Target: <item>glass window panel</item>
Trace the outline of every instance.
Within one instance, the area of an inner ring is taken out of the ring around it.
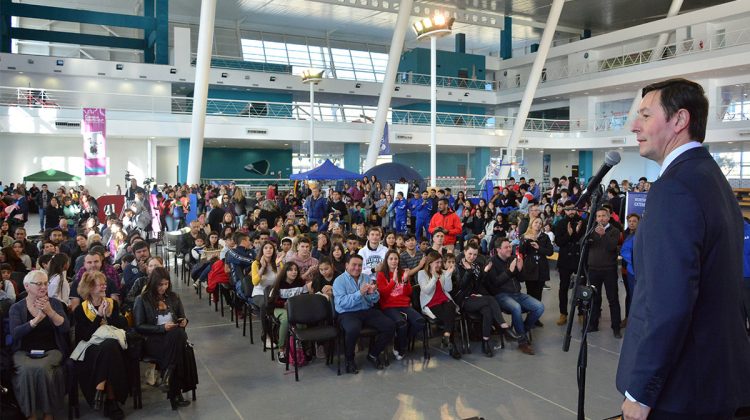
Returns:
[[[337,49],[331,49],[335,66],[337,69],[353,69],[353,67],[349,50]]]
[[[344,114],[347,122],[358,121],[362,120],[361,114],[362,116],[363,111],[361,107],[349,106],[344,107]]]
[[[356,73],[356,80],[361,81],[376,81],[375,75],[374,73],[370,71],[371,72],[357,70]]]
[[[337,78],[341,79],[350,80],[356,80],[356,77],[354,71],[348,70],[343,70],[338,67],[337,66],[336,71]]]

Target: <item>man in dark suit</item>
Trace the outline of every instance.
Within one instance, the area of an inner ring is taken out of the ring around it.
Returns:
[[[743,221],[737,200],[721,170],[701,143],[704,139],[708,110],[708,102],[700,85],[683,79],[674,79],[650,85],[643,89],[643,97],[632,130],[637,136],[640,155],[661,164],[660,178],[652,184],[641,223],[636,233],[634,246],[635,290],[617,374],[617,387],[626,397],[622,409],[625,419],[721,419],[732,418],[737,407],[750,405],[750,344],[743,328],[740,301],[742,283]]]

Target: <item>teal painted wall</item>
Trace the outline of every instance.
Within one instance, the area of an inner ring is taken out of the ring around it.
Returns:
[[[345,143],[344,146],[344,169],[348,170],[353,172],[360,173],[360,143]]]
[[[251,115],[262,116],[271,115],[281,118],[292,118],[292,104],[293,99],[292,94],[273,92],[245,91],[237,91],[209,87],[208,99],[224,99],[229,101],[208,101],[206,114],[211,115],[219,114],[228,115]],[[250,109],[245,101],[250,101],[257,102]],[[282,104],[265,104],[265,102],[277,102]],[[291,105],[282,105],[287,102]],[[230,100],[238,100],[234,102]]]
[[[180,138],[178,141],[178,182],[182,184],[186,182],[187,178],[187,171],[189,155],[190,138]]]
[[[292,150],[262,149],[206,148],[204,147],[202,163],[201,178],[236,179],[261,178],[279,178],[278,172],[281,171],[281,178],[288,178],[292,172]],[[260,175],[243,170],[244,166],[259,160],[268,160],[270,164],[269,175]]]
[[[436,72],[438,76],[459,77],[459,71],[466,71],[469,79],[476,75],[476,80],[484,80],[487,78],[485,72],[485,56],[472,54],[459,53],[448,51],[438,50],[436,53]],[[416,48],[403,54],[400,61],[398,71],[401,72],[412,72],[416,74],[430,75],[430,48]]]
[[[459,166],[467,166],[467,155],[463,153],[437,153],[437,176],[459,176]],[[414,169],[426,178],[430,176],[430,157],[429,153],[401,153],[393,155],[393,162],[403,164]],[[472,160],[470,155],[469,161]]]
[[[490,147],[477,147],[473,155],[471,160],[472,164],[471,171],[471,177],[475,178],[477,183],[484,177],[486,173],[486,169],[490,162]]]
[[[444,102],[437,104],[436,124],[439,126],[453,126],[462,125],[476,127],[482,127],[486,125],[487,121],[483,116],[488,114],[485,107],[471,105],[459,103]],[[396,107],[393,107],[392,120],[394,124],[430,125],[430,106],[429,102],[420,102]],[[460,116],[451,114],[469,114],[473,116]],[[408,110],[411,111],[423,111],[414,113],[404,112]],[[451,113],[449,114],[440,114],[442,113]],[[478,115],[481,117],[474,117]]]
[[[593,151],[579,151],[579,178],[587,182],[590,177],[593,176]]]

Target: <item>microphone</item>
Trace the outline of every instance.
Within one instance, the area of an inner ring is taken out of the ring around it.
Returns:
[[[586,200],[600,185],[604,177],[612,168],[620,162],[621,158],[620,154],[616,151],[608,151],[605,155],[604,162],[594,177],[589,182],[585,190],[578,199],[575,205],[576,208]]]

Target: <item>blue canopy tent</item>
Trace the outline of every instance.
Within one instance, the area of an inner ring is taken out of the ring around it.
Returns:
[[[324,163],[317,167],[309,171],[291,175],[290,180],[337,180],[354,179],[361,178],[359,174],[342,169],[334,165],[330,160],[326,159]]]
[[[426,189],[426,183],[423,177],[415,170],[405,165],[397,163],[385,163],[373,167],[364,174],[362,175],[368,177],[375,175],[384,187],[386,183],[397,184],[403,177],[410,186],[416,181],[418,183],[420,190]]]

